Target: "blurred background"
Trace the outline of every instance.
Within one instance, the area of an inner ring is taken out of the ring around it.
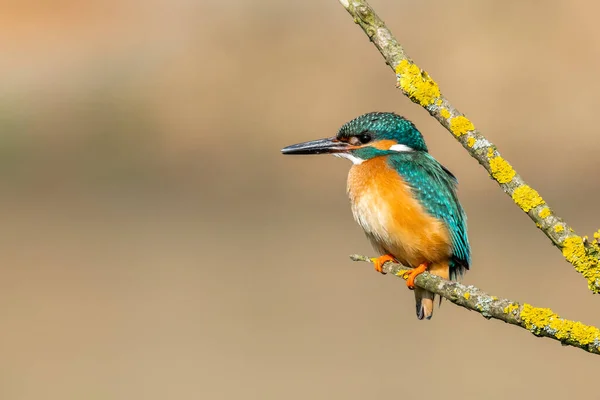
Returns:
[[[349,162],[331,157],[282,157],[279,149],[293,143],[333,135],[344,122],[368,111],[395,111],[414,121],[425,136],[432,154],[460,178],[460,196],[468,214],[474,266],[464,280],[493,294],[553,309],[562,316],[600,326],[600,299],[588,292],[585,281],[440,124],[396,90],[394,74],[338,2],[222,1],[183,0],[23,1],[4,1],[0,18],[0,274],[0,399],[341,399],[434,397],[474,399],[594,397],[600,365],[597,357],[445,303],[429,323],[416,320],[412,293],[398,279],[377,275],[370,265],[350,262],[349,253],[374,254],[359,228],[353,221],[344,189]],[[471,119],[547,202],[582,235],[600,228],[597,123],[600,57],[599,5],[580,1],[456,1],[451,4],[426,1],[372,1],[373,5],[418,64],[429,72],[452,102]]]

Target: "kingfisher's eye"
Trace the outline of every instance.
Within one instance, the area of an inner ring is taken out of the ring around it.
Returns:
[[[371,141],[371,135],[366,132],[352,137],[350,141],[353,145],[365,144]]]
[[[370,134],[365,133],[360,135],[358,137],[361,143],[365,144],[371,141],[371,138]]]

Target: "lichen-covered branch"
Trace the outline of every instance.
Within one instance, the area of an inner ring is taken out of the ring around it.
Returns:
[[[338,0],[361,27],[382,55],[387,63],[396,73],[397,85],[412,101],[422,106],[447,129],[480,164],[489,172],[491,176],[513,200],[536,224],[562,252],[563,256],[587,279],[589,289],[594,293],[600,293],[600,248],[598,244],[599,233],[595,234],[596,241],[591,242],[575,234],[572,228],[556,215],[537,191],[528,185],[506,160],[502,157],[497,148],[482,135],[465,115],[461,113],[444,97],[435,81],[412,61],[384,23],[365,0]]]
[[[550,309],[534,307],[526,303],[520,303],[492,296],[471,285],[467,286],[455,281],[449,281],[428,273],[424,273],[417,276],[414,285],[439,295],[457,305],[479,313],[487,319],[497,319],[526,329],[536,336],[549,338],[560,341],[564,345],[574,346],[594,354],[600,354],[600,330],[595,327],[561,318]],[[383,265],[384,272],[406,279],[406,275],[411,269],[400,264],[388,262]],[[358,255],[351,255],[351,260],[371,262],[370,258]]]

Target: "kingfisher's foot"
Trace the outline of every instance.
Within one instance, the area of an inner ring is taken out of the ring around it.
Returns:
[[[415,286],[414,283],[415,278],[420,274],[427,271],[429,266],[429,264],[428,263],[424,263],[413,269],[407,274],[408,276],[406,283],[407,287],[412,290],[413,290]]]
[[[392,255],[388,254],[385,254],[385,255],[371,259],[374,265],[374,269],[378,272],[383,274],[387,274],[383,270],[383,264],[388,261],[395,261],[395,259]]]

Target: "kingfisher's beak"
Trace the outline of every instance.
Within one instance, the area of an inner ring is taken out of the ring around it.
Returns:
[[[348,151],[353,147],[347,143],[338,140],[334,137],[327,138],[300,143],[285,147],[280,151],[284,154],[298,155],[321,154],[343,153]]]

